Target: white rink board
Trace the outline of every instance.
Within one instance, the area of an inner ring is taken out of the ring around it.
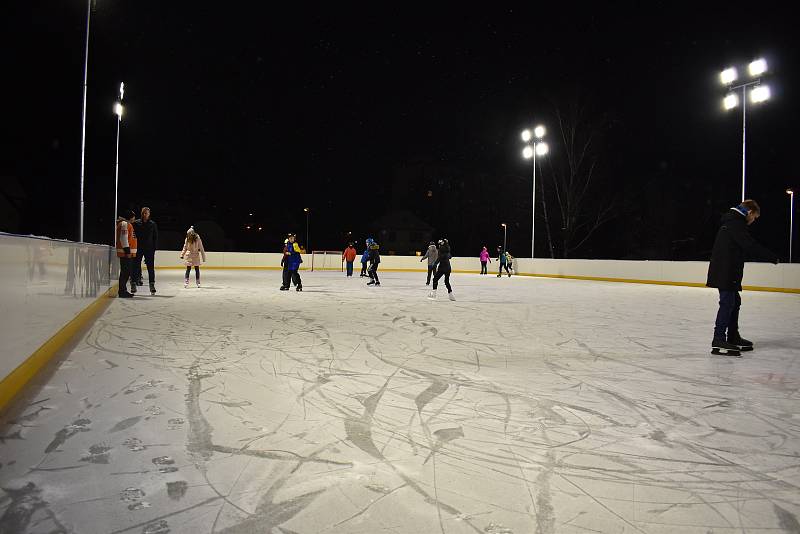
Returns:
[[[756,351],[735,359],[708,354],[717,296],[711,289],[456,273],[451,279],[458,301],[428,300],[423,273],[383,273],[379,289],[336,272],[302,273],[304,292],[280,292],[280,272],[203,270],[201,288],[183,289],[182,271],[158,271],[159,296],[114,301],[41,389],[0,428],[0,486],[7,491],[0,513],[9,532],[87,532],[256,533],[479,533],[676,532],[693,534],[790,531],[800,513],[800,474],[796,466],[800,441],[797,294],[744,292],[741,333],[756,342]]]

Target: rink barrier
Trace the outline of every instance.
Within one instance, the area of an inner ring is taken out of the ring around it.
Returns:
[[[0,413],[2,413],[5,409],[45,366],[50,362],[73,340],[74,336],[101,315],[111,303],[113,295],[116,295],[117,286],[115,285],[108,289],[85,308],[42,345],[36,351],[4,378],[0,382]]]

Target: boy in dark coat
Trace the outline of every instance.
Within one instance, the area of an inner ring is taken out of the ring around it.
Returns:
[[[721,225],[718,231],[713,247],[706,285],[718,289],[720,296],[718,313],[716,318],[712,349],[725,351],[752,350],[753,343],[741,337],[738,328],[738,321],[741,299],[739,293],[742,289],[743,268],[746,256],[765,260],[777,264],[779,259],[775,254],[756,242],[749,234],[747,226],[753,223],[760,215],[760,208],[754,200],[745,200],[722,216]]]

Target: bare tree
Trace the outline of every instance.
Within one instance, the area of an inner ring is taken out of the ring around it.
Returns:
[[[598,167],[602,129],[601,124],[588,118],[586,109],[577,103],[565,112],[557,107],[555,113],[558,125],[557,140],[547,159],[546,168],[553,184],[553,192],[559,209],[561,224],[561,256],[566,258],[586,243],[601,226],[613,218],[615,201],[614,195],[602,194]]]

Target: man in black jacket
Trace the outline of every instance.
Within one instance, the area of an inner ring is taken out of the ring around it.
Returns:
[[[143,284],[141,264],[143,258],[148,270],[149,285],[151,294],[156,294],[155,284],[154,261],[154,255],[158,245],[158,228],[156,224],[150,217],[151,213],[149,207],[144,207],[141,211],[141,219],[135,221],[134,226],[138,240],[138,252],[136,257],[133,261],[133,279],[137,285],[142,286]]]
[[[721,224],[714,243],[707,279],[707,286],[717,288],[720,294],[719,309],[716,319],[712,347],[713,351],[725,351],[752,350],[753,343],[740,337],[738,329],[738,321],[741,299],[739,293],[742,289],[743,268],[746,256],[765,260],[777,264],[778,256],[759,244],[750,236],[747,226],[753,223],[760,215],[760,208],[754,200],[746,200],[722,216]]]

